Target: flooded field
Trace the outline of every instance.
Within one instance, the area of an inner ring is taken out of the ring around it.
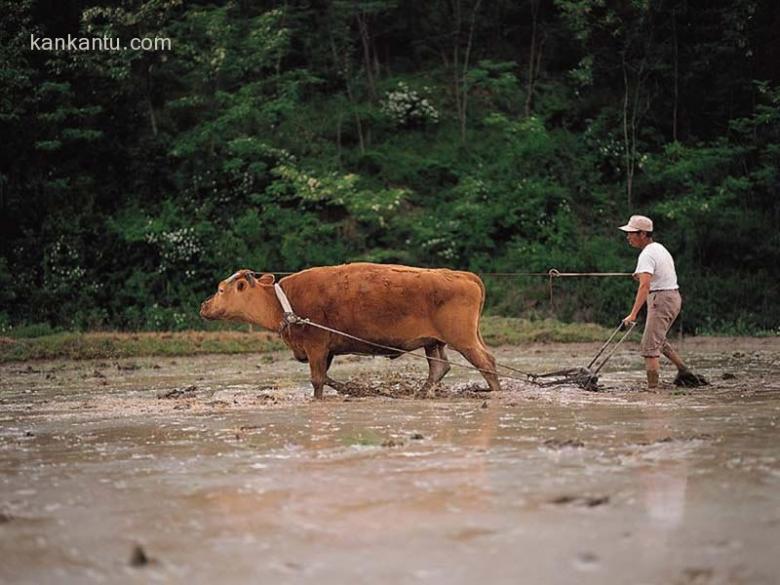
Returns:
[[[779,339],[688,339],[680,348],[692,367],[714,385],[685,391],[670,386],[655,395],[640,391],[644,376],[636,348],[622,348],[607,366],[599,393],[573,387],[539,388],[520,380],[503,380],[505,391],[493,395],[474,391],[486,384],[478,374],[454,367],[433,399],[414,398],[413,391],[426,377],[424,360],[338,357],[330,371],[333,379],[349,381],[347,397],[331,391],[323,402],[312,401],[307,366],[293,361],[288,353],[71,362],[58,360],[0,365],[0,583],[195,583],[442,584],[504,583],[773,584],[780,578],[780,345]],[[586,364],[600,344],[572,344],[497,348],[497,360],[525,371],[540,372]],[[667,363],[661,377],[670,382],[674,370]]]

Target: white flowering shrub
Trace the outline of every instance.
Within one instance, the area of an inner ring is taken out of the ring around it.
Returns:
[[[403,82],[399,82],[395,89],[387,92],[380,105],[383,113],[391,118],[397,126],[403,126],[408,127],[439,123],[439,112],[428,100]]]
[[[580,92],[584,89],[593,86],[593,55],[587,55],[581,59],[577,66],[569,71],[569,76],[574,82],[576,84],[575,95],[580,95]]]
[[[421,247],[426,253],[440,258],[445,261],[452,261],[456,259],[457,251],[455,242],[449,237],[435,237],[424,241],[421,243]]]
[[[607,133],[596,124],[590,124],[583,135],[585,141],[598,155],[603,165],[615,174],[621,174],[625,172],[626,166],[626,151],[624,139],[615,133]],[[650,158],[649,154],[645,153],[635,153],[635,163],[638,170],[644,170]]]
[[[206,171],[194,173],[191,178],[191,182],[185,189],[188,196],[193,199],[210,199],[214,201],[218,204],[226,204],[230,199],[230,191],[225,191],[220,189],[220,182],[218,176],[210,170],[204,170]]]
[[[48,289],[56,291],[83,288],[86,270],[82,265],[81,254],[62,236],[47,248],[44,261],[45,269],[45,285]]]
[[[388,218],[398,212],[404,199],[408,196],[408,191],[400,188],[369,190],[359,188],[359,176],[353,173],[343,174],[335,172],[325,173],[316,177],[297,168],[293,165],[280,165],[273,169],[273,173],[284,180],[285,184],[292,187],[298,197],[305,201],[326,203],[341,206],[348,210],[350,214],[358,220],[372,222],[384,227]]]
[[[8,316],[4,313],[0,313],[0,335],[5,335],[11,333],[13,329],[13,325],[11,324]]]
[[[196,324],[198,320],[197,313],[193,312],[183,312],[174,308],[161,306],[159,303],[154,303],[145,309],[145,321],[144,326],[147,330],[156,331],[169,330],[176,331],[180,331],[193,328]]]
[[[149,220],[148,225],[150,229],[145,236],[145,240],[148,244],[152,245],[158,250],[160,259],[157,270],[160,273],[183,269],[185,276],[189,278],[195,276],[196,259],[204,251],[193,227],[187,227],[169,231],[151,231],[152,220]]]

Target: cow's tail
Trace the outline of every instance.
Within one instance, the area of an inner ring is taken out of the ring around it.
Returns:
[[[480,327],[481,320],[486,298],[486,288],[483,281],[478,275],[474,274],[474,278],[480,289],[480,293],[481,297],[480,300],[479,311],[477,315],[477,324],[476,331],[478,339],[482,345],[486,347],[485,341],[482,337]]]

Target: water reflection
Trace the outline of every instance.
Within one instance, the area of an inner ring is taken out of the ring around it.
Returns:
[[[242,583],[263,580],[276,583],[677,582],[708,575],[723,582],[770,582],[779,565],[771,547],[780,525],[780,390],[643,395],[628,390],[593,394],[565,388],[553,392],[524,387],[484,398],[471,395],[438,400],[369,398],[344,402],[333,396],[324,402],[308,401],[304,373],[296,379],[297,363],[283,363],[259,377],[243,356],[163,363],[163,377],[178,385],[200,384],[193,396],[171,401],[157,398],[161,372],[152,368],[123,371],[124,379],[85,377],[59,369],[56,387],[45,379],[45,364],[39,373],[0,376],[4,422],[0,425],[0,582],[114,582],[118,580]],[[156,562],[142,570],[127,566],[132,546],[138,541]],[[348,364],[350,374],[373,373],[382,362]],[[762,362],[776,376],[777,352]],[[88,385],[109,379],[109,391]],[[296,380],[284,386],[273,375]]]
[[[688,458],[681,451],[683,450],[669,433],[671,429],[680,429],[682,425],[675,418],[675,410],[650,402],[643,410],[643,420],[644,440],[650,447],[642,459],[649,460],[648,464],[640,468],[640,479],[644,495],[644,500],[651,527],[659,532],[660,539],[664,540],[663,535],[673,530],[682,523],[685,510],[687,480],[689,471]]]

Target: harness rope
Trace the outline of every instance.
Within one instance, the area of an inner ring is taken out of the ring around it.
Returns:
[[[554,268],[544,272],[479,272],[475,274],[483,276],[506,277],[528,276],[563,277],[589,277],[612,276],[632,276],[633,273],[621,272],[561,272]],[[284,271],[268,271],[269,274],[275,274],[285,276],[295,274],[297,272]]]
[[[279,283],[274,283],[274,291],[284,311],[283,320],[279,330],[280,334],[293,325],[307,325],[357,341],[364,344],[396,353],[400,355],[407,355],[420,359],[444,363],[461,368],[513,379],[522,380],[524,379],[508,374],[500,374],[496,371],[479,368],[475,366],[456,363],[445,359],[420,355],[411,350],[406,350],[373,342],[327,326],[296,315],[292,309],[289,301]],[[542,374],[527,372],[504,364],[496,363],[495,367],[521,374],[525,376],[524,380],[540,386],[548,386],[581,380],[585,376],[588,380],[595,379],[596,375],[631,332],[636,324],[633,323],[593,373],[590,369],[624,324],[621,322],[591,361],[587,368],[575,368]],[[564,379],[545,382],[539,382],[538,378],[561,377]]]
[[[318,323],[314,322],[307,318],[301,318],[294,314],[285,315],[284,323],[282,327],[282,331],[290,325],[307,325],[345,337],[365,344],[371,346],[387,350],[400,355],[408,355],[416,358],[439,362],[466,369],[474,370],[484,373],[499,375],[496,371],[487,370],[471,365],[460,364],[441,358],[424,356],[414,352],[414,350],[403,350],[403,349],[376,343]],[[501,364],[496,364],[496,367],[502,367],[522,374],[526,376],[528,380],[535,378],[534,374],[520,370]],[[502,377],[509,377],[517,379],[521,379],[514,376],[502,375]]]
[[[495,272],[477,273],[482,276],[497,277],[514,277],[533,276],[548,277],[549,302],[552,307],[554,302],[553,293],[553,279],[565,277],[602,277],[625,276],[633,276],[633,273],[619,272],[561,272],[555,268],[551,268],[546,272]],[[291,275],[296,273],[285,271],[283,272],[273,272],[274,274],[285,275]]]

